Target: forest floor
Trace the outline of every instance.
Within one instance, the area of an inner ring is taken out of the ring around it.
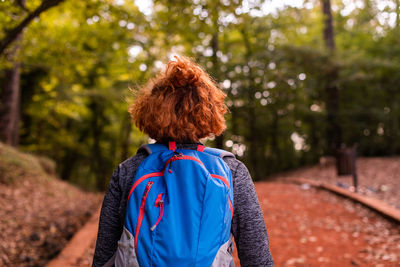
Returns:
[[[358,181],[359,185],[358,192],[363,195],[381,200],[394,207],[400,210],[400,157],[374,158],[364,158],[357,158],[357,165]],[[333,159],[329,159],[318,166],[306,167],[283,173],[280,173],[272,178],[280,182],[282,178],[304,178],[324,182],[342,187],[350,190],[354,190],[352,176],[337,176]]]
[[[268,231],[270,242],[270,248],[276,266],[400,266],[400,226],[385,219],[376,213],[354,202],[326,191],[307,186],[284,183],[287,177],[315,179],[335,183],[333,170],[328,166],[322,168],[317,166],[298,170],[275,177],[275,182],[256,182],[256,188]],[[48,161],[24,154],[0,144],[0,241],[0,266],[43,266],[62,249],[77,230],[86,222],[93,212],[98,211],[102,195],[84,192],[52,176],[52,168]],[[396,199],[394,189],[399,190],[394,180],[399,172],[393,159],[359,159],[360,187],[366,190],[370,187],[381,188],[368,196],[377,196],[384,201]],[[73,264],[60,266],[91,266],[95,242],[95,233],[89,247],[83,248],[84,253],[75,259]],[[88,231],[97,232],[97,223],[91,225]],[[236,266],[240,266],[237,257],[236,251]],[[77,241],[78,246],[84,244]],[[342,184],[347,183],[341,179]]]
[[[399,266],[400,256],[400,225],[388,221],[379,215],[357,203],[323,190],[291,184],[267,183],[257,183],[256,187],[264,215],[270,239],[270,249],[277,266]]]
[[[299,185],[280,183],[268,183],[256,183],[256,188],[268,231],[271,251],[276,266],[379,266],[400,266],[400,226],[385,219],[379,215],[359,204],[326,191],[309,187],[303,187]],[[94,240],[83,256],[76,260],[75,266],[80,266],[84,267],[91,266],[95,241]],[[236,266],[240,266],[235,249]]]
[[[0,266],[43,266],[60,252],[69,240],[82,225],[86,223],[91,214],[97,210],[102,198],[102,194],[87,193],[55,177],[54,163],[50,160],[23,153],[0,143],[0,262]]]

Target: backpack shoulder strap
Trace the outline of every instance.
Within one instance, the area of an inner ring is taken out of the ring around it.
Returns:
[[[169,148],[162,144],[147,144],[140,146],[136,153],[138,153],[142,151],[146,152],[149,155],[156,152],[168,150],[168,149]]]
[[[138,149],[137,153],[140,151],[145,151],[149,155],[153,153],[162,151],[169,150],[175,151],[176,149],[176,142],[174,141],[170,141],[169,140],[168,145],[160,144],[149,144],[143,145]]]
[[[226,157],[230,157],[235,158],[234,154],[230,152],[221,149],[205,147],[204,149],[204,153],[205,152],[212,155],[222,158],[222,159]]]
[[[204,152],[221,158],[230,157],[235,158],[234,154],[230,152],[221,149],[199,146],[201,148],[196,150]],[[149,155],[156,152],[168,150],[170,148],[163,144],[146,144],[141,146],[140,147],[137,152],[138,153],[142,151],[146,152]]]

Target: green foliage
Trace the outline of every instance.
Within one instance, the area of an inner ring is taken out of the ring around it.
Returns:
[[[303,8],[286,6],[270,13],[262,13],[269,1],[172,1],[162,0],[152,1],[148,10],[140,10],[134,1],[94,0],[84,1],[70,0],[44,13],[26,29],[22,43],[21,60],[23,64],[22,87],[21,147],[25,150],[48,155],[57,162],[58,172],[62,177],[88,188],[104,189],[113,170],[119,162],[133,155],[140,144],[146,143],[148,139],[131,125],[127,111],[132,95],[128,88],[138,88],[162,68],[162,63],[175,54],[191,55],[209,72],[227,93],[230,112],[227,117],[228,128],[224,135],[225,149],[231,150],[248,165],[255,179],[262,179],[273,173],[317,162],[327,152],[326,129],[326,101],[325,86],[331,81],[327,78],[331,72],[338,69],[338,77],[333,82],[339,87],[340,97],[339,121],[343,129],[343,140],[348,146],[357,143],[361,155],[391,155],[400,153],[399,128],[400,104],[400,41],[399,26],[381,19],[393,15],[397,10],[388,4],[383,10],[377,1],[365,1],[364,5],[355,4],[353,10],[340,1],[332,1],[337,52],[332,56],[325,52],[323,41],[323,18],[320,1],[306,1]],[[4,36],[5,30],[19,21],[25,12],[12,1],[2,1],[0,5],[0,38]],[[33,9],[40,1],[31,1],[28,8]],[[1,58],[1,69],[7,64],[7,58]]]

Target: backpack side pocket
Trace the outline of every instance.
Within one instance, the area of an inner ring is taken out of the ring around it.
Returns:
[[[124,227],[123,232],[121,236],[121,238],[118,242],[118,248],[116,253],[115,264],[116,267],[139,267],[139,263],[138,263],[135,251],[134,242],[134,238],[132,234]]]

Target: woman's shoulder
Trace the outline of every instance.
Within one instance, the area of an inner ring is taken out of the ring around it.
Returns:
[[[223,159],[230,169],[231,170],[232,178],[235,185],[236,180],[239,180],[246,177],[250,176],[249,172],[245,164],[241,161],[235,157],[224,157]]]
[[[137,169],[141,163],[146,157],[147,155],[146,153],[142,151],[138,151],[135,155],[129,158],[122,162],[118,165],[119,175],[119,179],[121,184],[129,184],[130,181],[135,174]]]
[[[145,150],[139,149],[137,153],[133,156],[120,163],[118,167],[119,169],[120,179],[125,180],[131,179],[135,174],[137,169],[142,162],[148,155],[148,154]],[[249,174],[248,170],[244,163],[235,157],[231,156],[222,157],[225,163],[226,163],[231,171],[232,177],[234,181],[241,177],[248,176]]]
[[[132,156],[119,164],[119,167],[129,168],[130,169],[133,167],[140,165],[141,162],[146,158],[147,154],[145,151],[139,150],[138,151],[134,156]]]

